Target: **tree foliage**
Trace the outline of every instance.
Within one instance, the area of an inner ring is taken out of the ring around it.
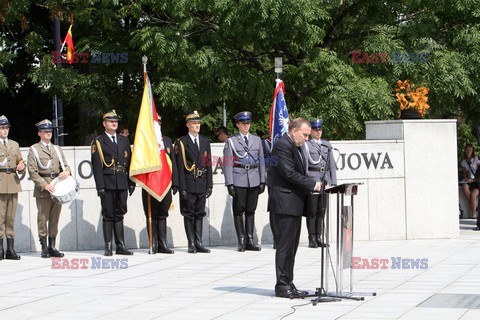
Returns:
[[[392,93],[397,80],[407,80],[430,89],[428,118],[457,118],[468,124],[480,121],[479,85],[480,55],[480,0],[405,0],[401,1],[347,0],[240,0],[236,1],[170,0],[44,0],[3,1],[0,12],[2,49],[0,53],[0,87],[3,106],[8,110],[17,106],[27,108],[38,103],[36,112],[27,111],[18,117],[32,116],[31,123],[38,121],[38,114],[50,114],[49,99],[55,95],[64,100],[66,120],[71,126],[67,144],[83,144],[98,126],[100,113],[115,107],[132,130],[135,126],[143,88],[141,56],[146,55],[157,107],[163,118],[163,131],[175,138],[185,132],[184,115],[196,108],[204,117],[203,133],[210,134],[221,124],[223,104],[227,106],[229,119],[239,111],[248,110],[253,112],[253,131],[261,135],[268,133],[268,119],[275,81],[273,63],[274,57],[282,57],[287,106],[292,117],[319,117],[325,120],[324,135],[330,139],[363,139],[365,121],[398,118],[399,106]],[[54,15],[62,19],[62,38],[73,21],[73,35],[76,52],[128,52],[128,63],[81,63],[54,67],[52,59]],[[388,63],[352,63],[352,51],[390,53]],[[428,63],[391,63],[392,52],[428,53]],[[2,111],[10,118],[17,117],[11,111]],[[228,129],[235,129],[230,120]]]

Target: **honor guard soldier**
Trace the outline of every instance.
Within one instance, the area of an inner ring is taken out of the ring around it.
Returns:
[[[169,248],[167,244],[167,226],[166,219],[168,216],[168,212],[172,203],[172,191],[175,195],[178,190],[178,175],[176,159],[171,138],[163,135],[162,136],[165,152],[170,159],[172,164],[172,185],[161,202],[150,196],[152,219],[152,243],[153,253],[161,253],[172,254],[175,252]],[[142,188],[142,198],[144,210],[147,220],[147,232],[149,232],[148,217],[148,193]],[[160,114],[158,117],[158,122],[161,127],[162,123]]]
[[[17,172],[23,172],[25,169],[25,164],[22,157],[18,143],[8,138],[10,127],[10,123],[3,114],[0,118],[0,260],[6,259],[19,260],[22,258],[14,251],[14,238],[15,234],[14,226],[16,213],[16,209],[18,201],[18,193],[22,190]],[[3,241],[5,233],[7,240],[7,247],[6,254],[4,254]]]
[[[308,233],[309,245],[310,248],[325,247],[322,236],[324,230],[324,217],[326,208],[328,204],[328,196],[323,191],[325,187],[337,185],[335,160],[331,151],[332,147],[327,140],[321,139],[323,127],[323,121],[320,119],[314,119],[310,122],[312,130],[310,138],[305,144],[308,157],[308,166],[307,175],[322,183],[322,189],[320,193],[309,193],[307,197],[307,216],[306,220]]]
[[[261,138],[248,132],[250,131],[251,112],[239,112],[234,118],[239,132],[227,139],[224,149],[224,169],[225,183],[229,193],[233,198],[233,212],[234,224],[237,236],[239,252],[244,252],[245,250],[260,251],[260,247],[255,245],[253,236],[254,232],[254,218],[259,194],[263,193],[265,189],[265,161]],[[243,217],[245,213],[245,222]]]
[[[178,171],[180,199],[180,209],[181,213],[184,217],[184,224],[188,242],[188,253],[208,253],[211,251],[202,245],[202,235],[203,219],[206,215],[205,204],[206,206],[206,199],[212,194],[213,180],[211,162],[211,148],[209,140],[205,137],[199,134],[201,125],[201,118],[197,111],[193,111],[186,116],[186,125],[188,128],[188,134],[177,140],[175,144],[175,149]]]
[[[129,168],[131,156],[131,147],[128,139],[123,136],[116,134],[119,118],[115,110],[111,110],[103,115],[103,125],[105,129],[104,133],[94,139],[91,145],[91,156],[92,168],[98,196],[100,197],[101,201],[103,224],[103,232],[105,244],[104,256],[112,256],[112,243],[113,235],[115,236],[116,250],[116,254],[127,255],[133,255],[133,252],[127,249],[124,238],[124,226],[123,222],[124,216],[127,212],[127,197],[132,195],[135,189],[135,183],[129,179]]]
[[[46,119],[37,123],[38,135],[41,140],[30,147],[28,155],[28,170],[30,178],[35,183],[34,194],[38,211],[37,223],[41,247],[41,258],[58,257],[65,256],[55,248],[56,237],[58,233],[58,224],[62,205],[52,199],[51,194],[55,191],[55,187],[51,183],[55,178],[64,179],[71,175],[71,170],[67,163],[62,149],[58,146],[51,143],[53,127],[51,120]],[[48,248],[46,241],[47,234],[48,236]]]

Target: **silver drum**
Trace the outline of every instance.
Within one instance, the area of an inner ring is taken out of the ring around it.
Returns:
[[[55,191],[51,195],[52,199],[57,202],[61,204],[65,204],[74,200],[78,195],[80,186],[77,180],[71,176],[66,177],[68,178],[62,179],[56,178],[50,183],[55,187]]]

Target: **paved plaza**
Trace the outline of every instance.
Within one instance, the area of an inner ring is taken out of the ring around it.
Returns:
[[[172,255],[159,254],[149,255],[146,250],[135,250],[135,256],[112,256],[117,261],[105,260],[100,251],[66,252],[70,267],[78,265],[79,269],[52,269],[67,266],[65,262],[54,263],[49,259],[41,259],[38,252],[22,254],[22,261],[0,260],[0,319],[267,319],[476,319],[480,319],[480,232],[471,231],[475,221],[466,219],[460,223],[460,237],[453,239],[355,242],[354,256],[366,259],[388,259],[388,269],[354,269],[354,292],[376,292],[377,296],[366,296],[364,301],[343,300],[313,305],[310,298],[293,300],[274,297],[275,274],[274,269],[274,251],[270,245],[262,245],[262,251],[239,253],[232,247],[213,247],[211,254],[188,254],[185,247],[175,248],[176,253]],[[320,284],[320,249],[308,249],[306,244],[302,243],[297,254],[295,283],[299,289],[315,290]],[[427,268],[393,269],[392,257],[404,259],[429,259]],[[329,290],[334,288],[333,276],[330,271]]]

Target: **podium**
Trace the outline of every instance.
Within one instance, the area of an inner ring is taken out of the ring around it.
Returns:
[[[364,297],[355,297],[359,295],[376,295],[376,293],[358,293],[353,292],[353,275],[352,264],[354,233],[354,196],[357,194],[358,186],[364,183],[345,183],[331,188],[325,189],[325,193],[332,195],[336,195],[336,243],[335,252],[336,256],[335,269],[333,265],[335,284],[335,291],[329,293],[328,286],[328,271],[329,262],[332,261],[329,242],[330,236],[330,214],[329,205],[327,205],[325,217],[325,230],[326,252],[326,259],[322,262],[323,276],[322,283],[325,283],[325,296],[331,297],[352,299],[357,300],[364,300]],[[350,275],[349,292],[343,292],[344,285],[343,282],[344,270],[350,268]]]

